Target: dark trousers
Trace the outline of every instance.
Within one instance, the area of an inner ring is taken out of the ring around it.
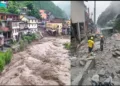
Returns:
[[[100,50],[103,51],[103,44],[100,45]]]
[[[89,47],[88,48],[88,52],[91,53],[93,48]]]

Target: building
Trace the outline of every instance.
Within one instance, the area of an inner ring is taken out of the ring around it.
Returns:
[[[38,31],[38,22],[37,18],[30,16],[23,16],[21,19],[21,21],[26,22],[25,24],[27,25],[26,28],[28,28],[31,33],[34,33]]]
[[[51,12],[44,10],[39,10],[39,12],[41,16],[42,19],[48,21],[50,21],[55,18],[52,14]]]
[[[4,37],[4,41],[6,42],[10,40],[11,38],[12,40],[11,35],[12,32],[11,29],[9,28],[9,24],[8,26],[7,21],[2,21],[0,27],[0,33],[2,33]]]
[[[20,29],[19,32],[20,36],[22,35],[26,35],[29,31],[30,33],[30,29],[28,29],[28,25],[27,22],[21,21],[19,24]]]
[[[9,21],[14,20],[19,20],[19,15],[15,14],[12,14],[8,13],[10,14],[6,13],[0,13],[0,20],[9,20],[7,21],[11,20]]]
[[[55,18],[50,21],[52,23],[65,23],[65,20],[61,18]]]
[[[45,11],[46,10],[39,10],[41,17],[41,18],[46,20],[47,19],[47,15]]]
[[[72,29],[73,31],[71,32],[75,32],[71,34],[73,35],[70,37],[75,38],[76,38],[76,40],[80,42],[81,40],[82,42],[82,38],[83,40],[86,36],[86,32],[85,21],[85,15],[86,7],[84,3],[84,1],[71,1],[71,17]]]
[[[17,22],[21,19],[19,19],[19,15],[13,14],[9,14],[11,13],[7,14],[9,13],[0,13],[1,26],[0,29],[3,33],[5,41],[5,42],[11,40],[11,39],[16,40],[18,39],[19,27],[19,23]]]
[[[67,20],[65,21],[68,26],[69,26],[70,28],[71,24],[70,20]]]
[[[19,34],[20,26],[19,25],[20,21],[12,21],[10,22],[11,26],[10,26],[12,30],[12,35],[11,35],[14,41],[18,41],[19,39]]]
[[[5,1],[0,1],[0,7],[2,7],[6,8],[7,6]]]

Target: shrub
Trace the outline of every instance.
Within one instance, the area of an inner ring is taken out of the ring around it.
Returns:
[[[5,62],[1,57],[0,60],[0,72],[2,72],[4,68],[5,64]]]
[[[67,50],[71,49],[71,44],[69,43],[65,43],[64,45],[66,49],[69,49]]]
[[[19,43],[20,45],[20,49],[21,51],[24,50],[24,41],[22,40],[21,39]]]
[[[11,49],[8,49],[6,53],[5,51],[5,62],[6,64],[10,63],[11,59],[13,54]]]
[[[5,64],[11,63],[10,62],[13,54],[11,49],[9,49],[5,52],[0,52],[0,72],[2,72],[4,68]]]
[[[26,39],[22,40],[24,41],[24,46],[25,48],[28,44],[28,40]]]
[[[4,68],[5,64],[5,53],[4,52],[0,52],[0,72],[2,72]]]

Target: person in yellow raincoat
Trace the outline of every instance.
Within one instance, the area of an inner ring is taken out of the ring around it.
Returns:
[[[94,45],[93,37],[91,37],[88,41],[88,52],[91,53],[93,49]]]

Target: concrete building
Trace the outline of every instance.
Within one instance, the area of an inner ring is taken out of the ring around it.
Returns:
[[[74,32],[74,37],[80,42],[85,36],[86,38],[86,33],[85,20],[85,13],[87,8],[86,7],[84,3],[84,1],[71,1],[71,16],[72,30],[75,30],[71,32]]]
[[[19,20],[19,15],[15,14],[5,13],[0,13],[0,20],[9,20],[7,21],[11,20],[9,21],[14,20]]]
[[[14,41],[17,41],[19,38],[19,34],[20,26],[19,25],[20,21],[11,21],[12,34],[12,37]]]
[[[38,31],[38,22],[37,18],[30,16],[23,16],[21,19],[21,21],[26,22],[25,24],[27,24],[27,27],[31,33],[34,33]]]

